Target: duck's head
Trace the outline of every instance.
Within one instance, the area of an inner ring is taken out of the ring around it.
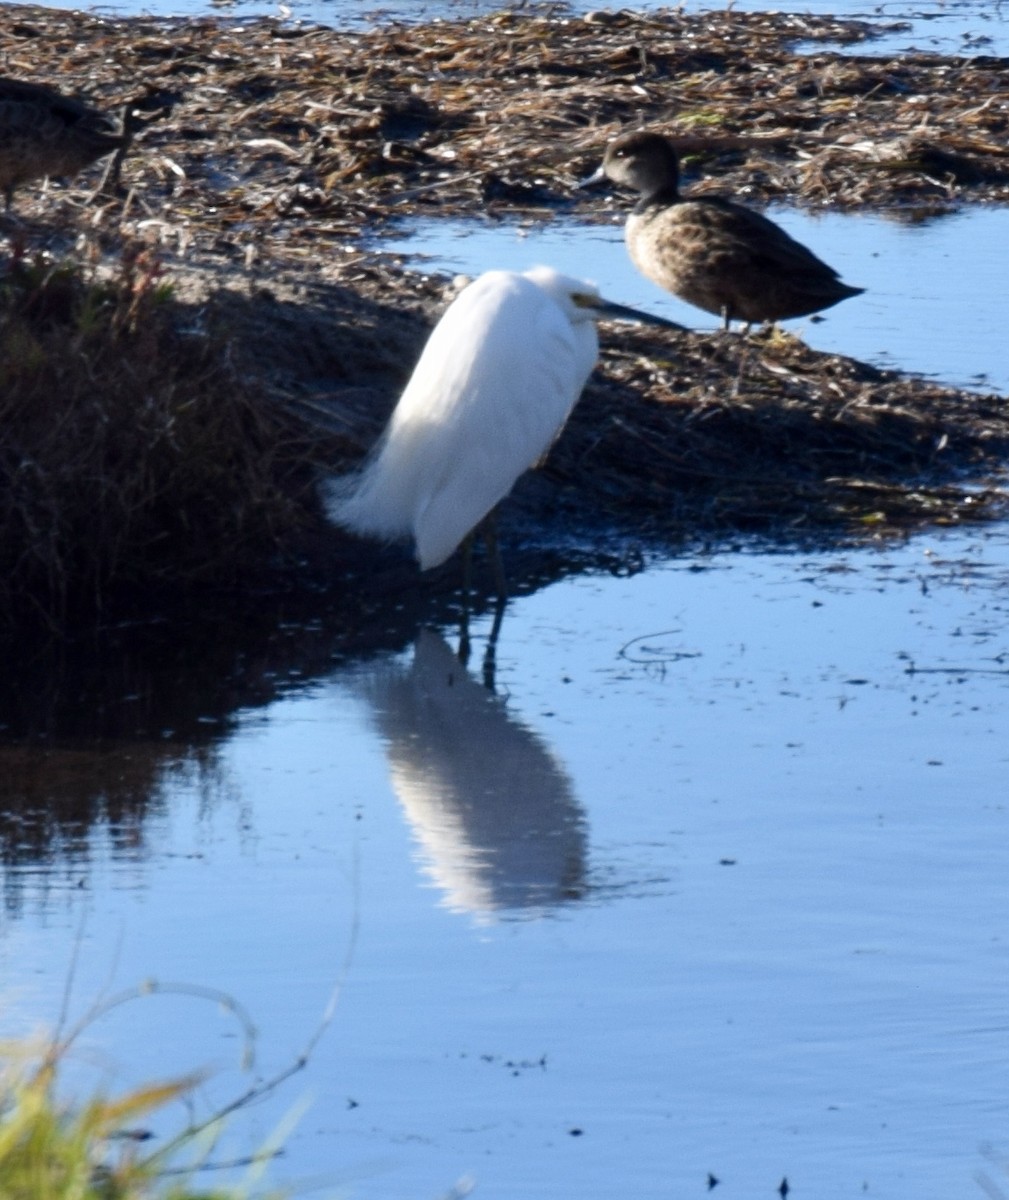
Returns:
[[[600,172],[614,182],[632,188],[646,197],[662,192],[676,193],[679,182],[679,163],[675,148],[665,136],[647,131],[637,131],[618,136],[607,148]]]

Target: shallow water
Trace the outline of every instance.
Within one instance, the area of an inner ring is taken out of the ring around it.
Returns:
[[[258,1028],[256,1076],[271,1077],[305,1049],[338,985],[337,1008],[306,1069],[232,1122],[222,1157],[259,1148],[286,1114],[307,1105],[270,1174],[274,1181],[367,1199],[443,1196],[461,1178],[489,1200],[703,1196],[710,1171],[725,1198],[771,1195],[785,1175],[795,1197],[871,1196],[931,1200],[980,1195],[979,1171],[1009,1185],[984,1148],[1007,1154],[1009,795],[1009,528],[919,536],[892,548],[788,555],[727,550],[672,559],[630,579],[590,573],[511,604],[497,654],[495,693],[481,683],[482,619],[469,673],[451,661],[452,629],[417,630],[417,646],[366,653],[336,630],[290,626],[286,645],[267,654],[253,637],[231,657],[182,642],[154,675],[126,664],[96,703],[75,673],[31,680],[29,714],[7,712],[0,747],[0,1037],[56,1021],[70,977],[72,1014],[147,977],[222,989],[247,1006]],[[813,345],[962,383],[1008,390],[1001,258],[1007,214],[984,209],[921,225],[777,209],[772,215],[870,292],[796,328]],[[245,1088],[238,1022],[196,997],[147,996],[90,1027],[70,1067],[75,1083],[121,1086],[202,1066],[214,1072],[198,1098],[202,1113]],[[595,278],[617,299],[711,327],[632,272],[617,228],[555,224],[517,234],[513,226],[438,226],[381,245],[459,271],[547,262]],[[1004,28],[1002,7],[919,5],[948,45],[959,20]],[[355,10],[314,0],[294,13],[328,20]]]
[[[811,346],[967,387],[1009,394],[1009,359],[1003,333],[1009,322],[1009,300],[1001,258],[990,249],[1009,241],[1009,208],[975,208],[913,224],[877,215],[821,214],[777,206],[768,214],[838,270],[846,282],[867,288],[866,294],[845,301],[816,318],[785,322]],[[432,220],[375,243],[383,249],[413,257],[410,265],[475,274],[491,267],[522,269],[542,262],[578,276],[591,278],[609,298],[662,314],[697,329],[716,329],[717,319],[672,297],[637,273],[626,256],[621,225],[603,226],[557,221],[546,224]]]
[[[75,948],[73,1010],[147,976],[225,989],[252,1011],[263,1075],[288,1064],[310,1038],[336,981],[342,985],[334,1020],[305,1070],[268,1102],[233,1120],[228,1152],[254,1148],[302,1097],[310,1102],[271,1176],[286,1182],[313,1179],[354,1197],[441,1196],[462,1176],[475,1178],[481,1198],[703,1195],[709,1170],[725,1196],[769,1195],[786,1174],[795,1196],[882,1196],[934,1200],[976,1195],[987,1143],[1006,1149],[1009,771],[1009,529],[917,537],[887,549],[782,555],[730,551],[680,558],[629,579],[592,575],[555,585],[509,607],[498,652],[495,695],[454,666],[439,630],[421,633],[417,648],[320,665],[291,653],[279,698],[222,714],[208,701],[206,726],[123,738],[55,737],[0,748],[7,802],[33,836],[5,822],[0,1037],[57,1016]],[[73,1074],[119,1085],[206,1064],[217,1070],[201,1105],[243,1086],[236,1021],[193,999],[146,998],[90,1030]],[[34,816],[58,797],[73,816],[41,836]],[[173,677],[181,698],[189,691],[182,657]]]
[[[776,11],[839,16],[867,20],[880,26],[882,35],[865,44],[856,43],[843,49],[855,54],[893,55],[915,50],[946,54],[1009,55],[1009,7],[1000,0],[926,0],[879,3],[874,0],[787,0],[773,5],[764,0],[732,0],[731,7],[741,11]],[[92,6],[94,10],[115,15],[195,16],[215,13],[242,18],[265,15],[286,17],[336,26],[394,20],[412,22],[443,18],[472,18],[503,7],[502,0],[120,0]],[[569,0],[573,12],[585,12],[602,7],[630,7],[641,10],[669,7],[668,0],[653,0],[628,6],[600,5],[589,0]],[[686,0],[683,6],[686,12],[718,11],[727,5],[719,0]],[[53,0],[54,7],[64,7],[62,0]]]

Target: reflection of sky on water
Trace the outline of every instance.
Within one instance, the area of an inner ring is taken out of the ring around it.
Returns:
[[[726,553],[671,562],[634,578],[581,577],[520,600],[507,613],[498,652],[499,702],[466,679],[491,744],[524,743],[551,781],[547,813],[487,814],[460,811],[459,784],[478,768],[447,753],[466,721],[465,705],[415,703],[402,688],[431,693],[411,651],[340,669],[263,708],[240,713],[215,748],[212,772],[172,771],[159,805],[145,815],[143,857],[98,831],[81,869],[63,872],[58,856],[4,868],[33,898],[0,926],[0,1035],[57,1012],[74,943],[82,940],[74,999],[79,1006],[115,982],[182,979],[228,990],[249,1007],[261,1031],[259,1070],[270,1072],[301,1050],[338,978],[344,982],[333,1028],[291,1090],[237,1122],[232,1138],[256,1143],[307,1089],[315,1101],[274,1172],[279,1179],[336,1178],[362,1200],[443,1193],[467,1171],[489,1199],[701,1195],[710,1169],[739,1195],[770,1194],[783,1174],[807,1195],[972,1195],[985,1141],[1004,1146],[1006,920],[1009,907],[1005,781],[1009,758],[1009,534],[992,529],[917,538],[884,550],[782,556]],[[504,830],[564,828],[572,814],[589,873],[583,896],[523,909],[529,920],[477,923],[443,901],[459,883],[459,852]],[[209,1062],[233,1083],[237,1041],[228,1021],[168,998],[123,1013],[89,1038],[116,1083]],[[439,804],[403,805],[394,783],[415,778],[414,734],[434,742]],[[425,828],[437,821],[452,834],[424,843]],[[37,746],[36,777],[46,784],[47,749]]]
[[[796,320],[783,323],[817,349],[838,352],[881,365],[932,376],[943,382],[1009,392],[1009,363],[1003,333],[1009,321],[1009,297],[1003,261],[991,248],[1009,242],[1009,209],[976,209],[918,224],[907,224],[877,215],[811,214],[803,210],[775,208],[768,214],[837,269],[845,280],[868,291],[825,312],[822,321]],[[465,221],[430,221],[376,246],[402,254],[423,256],[409,265],[475,273],[494,267],[520,269],[541,262],[594,280],[610,298],[657,312],[697,329],[715,329],[718,320],[670,296],[634,271],[624,248],[622,226],[583,225],[558,221],[543,225]],[[613,198],[614,213],[626,213],[626,200]]]

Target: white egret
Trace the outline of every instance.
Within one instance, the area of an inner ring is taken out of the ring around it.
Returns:
[[[836,271],[764,215],[719,196],[682,197],[679,192],[679,160],[673,144],[665,137],[647,130],[621,135],[607,147],[602,165],[582,186],[607,178],[636,190],[641,199],[627,220],[626,241],[633,264],[650,280],[689,303],[722,317],[726,329],[734,318],[748,323],[774,321],[812,314],[864,291],[841,282]]]
[[[438,322],[372,456],[359,473],[328,484],[326,500],[331,519],[357,535],[391,541],[412,538],[421,570],[441,565],[509,492],[522,472],[540,462],[562,429],[599,355],[595,318],[613,316],[675,328],[682,326],[604,300],[594,285],[540,266],[521,273],[498,270],[484,273],[460,293]],[[498,568],[498,592],[504,597],[503,576]]]

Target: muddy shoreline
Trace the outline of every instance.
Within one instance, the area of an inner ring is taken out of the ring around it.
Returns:
[[[21,188],[14,203],[30,251],[100,263],[138,244],[158,256],[184,326],[223,329],[239,375],[318,434],[318,469],[342,470],[359,460],[388,413],[452,284],[381,252],[381,232],[407,215],[611,219],[627,199],[575,190],[611,136],[629,124],[651,123],[675,138],[685,157],[689,189],[731,193],[755,205],[785,199],[809,206],[875,208],[903,220],[964,203],[1009,202],[1009,75],[999,59],[931,56],[872,57],[873,25],[833,18],[731,13],[499,13],[482,19],[345,31],[273,21],[114,19],[18,5],[0,11],[0,43],[9,75],[42,81],[112,107],[144,85],[169,90],[179,98],[170,116],[151,125],[124,166],[125,198],[85,206],[88,178]],[[749,341],[711,334],[662,335],[604,326],[601,364],[545,470],[521,482],[505,530],[524,545],[517,570],[520,590],[543,570],[538,554],[562,558],[573,549],[632,562],[647,548],[755,535],[792,541],[891,536],[907,529],[1000,515],[1009,426],[1002,401],[812,351],[787,333],[764,333]],[[286,548],[280,573],[317,589],[410,591],[417,579],[407,555],[360,546],[323,527],[306,499],[306,521]]]

